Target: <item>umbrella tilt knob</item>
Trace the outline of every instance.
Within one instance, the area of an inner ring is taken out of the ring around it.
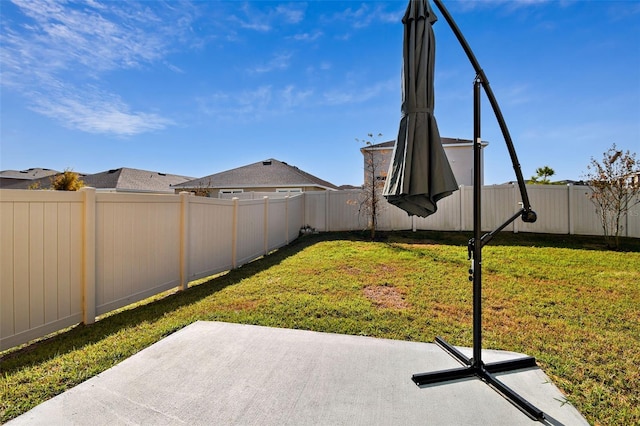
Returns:
[[[532,210],[523,210],[521,217],[523,221],[524,222],[528,223],[532,223],[536,222],[537,218],[537,214]]]

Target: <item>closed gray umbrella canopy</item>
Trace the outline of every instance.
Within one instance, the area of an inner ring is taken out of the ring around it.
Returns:
[[[426,217],[437,211],[437,201],[449,195],[459,188],[444,151],[434,115],[434,80],[435,40],[432,25],[437,19],[433,13],[427,0],[411,0],[402,21],[404,25],[401,120],[392,159],[382,195],[391,203],[406,211],[410,215]]]

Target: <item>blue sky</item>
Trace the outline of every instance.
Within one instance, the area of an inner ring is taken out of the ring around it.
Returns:
[[[369,133],[383,133],[375,142],[395,139],[400,117],[400,80],[402,57],[402,17],[407,1],[152,1],[134,2],[94,0],[65,2],[1,0],[1,64],[0,169],[49,168],[94,173],[122,166],[199,177],[270,158],[284,161],[337,185],[363,183],[361,143]],[[510,130],[525,178],[535,174],[535,168],[548,165],[556,171],[555,179],[580,179],[592,156],[598,159],[613,144],[640,154],[640,2],[632,1],[508,0],[444,1],[485,71]],[[472,85],[475,73],[439,11],[433,6],[440,19],[434,26],[437,43],[435,113],[442,137],[472,138]],[[482,137],[490,143],[485,153],[485,184],[496,184],[515,179],[500,130],[485,99],[483,104]]]

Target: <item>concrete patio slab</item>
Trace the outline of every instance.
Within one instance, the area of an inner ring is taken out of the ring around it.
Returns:
[[[11,421],[8,425],[111,425],[126,424],[155,425],[393,425],[533,425],[537,424],[482,381],[475,378],[418,388],[411,380],[412,374],[458,367],[455,360],[434,344],[421,343],[217,322],[195,322],[113,367]],[[543,424],[560,425],[588,425],[586,421],[539,368],[532,368],[497,375],[506,384],[547,414]],[[510,352],[483,350],[483,361],[490,362],[516,358],[523,355]],[[470,355],[470,349],[459,348],[464,353]]]

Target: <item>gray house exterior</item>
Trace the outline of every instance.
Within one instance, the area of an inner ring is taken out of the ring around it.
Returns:
[[[145,170],[122,167],[94,174],[86,174],[78,173],[85,186],[95,188],[100,191],[119,192],[160,193],[174,194],[173,186],[193,179],[193,177],[183,176]],[[10,170],[0,172],[0,186],[4,189],[50,189],[53,180],[62,172],[48,169],[29,169],[25,171],[16,171]]]
[[[170,194],[174,193],[173,186],[193,179],[193,177],[184,176],[124,167],[122,168],[114,169],[90,175],[82,176],[85,186],[93,187],[102,191],[125,192],[169,193]]]
[[[335,191],[339,188],[331,183],[308,173],[296,167],[272,158],[182,183],[173,186],[174,192],[194,192],[198,195],[213,197],[218,197],[249,192],[285,193],[299,193],[309,191]]]
[[[459,185],[473,186],[473,144],[472,140],[442,137],[442,143],[444,150],[453,172]],[[385,180],[392,157],[395,140],[393,140],[360,148],[362,153],[373,151],[377,175],[375,180]],[[482,140],[481,161],[482,168],[484,163],[484,149],[489,143]],[[368,168],[366,163],[367,158],[365,155],[365,180]]]
[[[43,168],[31,168],[24,170],[6,170],[0,171],[0,188],[5,189],[27,189],[31,187],[39,185],[42,187],[46,187],[50,186],[51,180],[60,173],[59,171]]]

